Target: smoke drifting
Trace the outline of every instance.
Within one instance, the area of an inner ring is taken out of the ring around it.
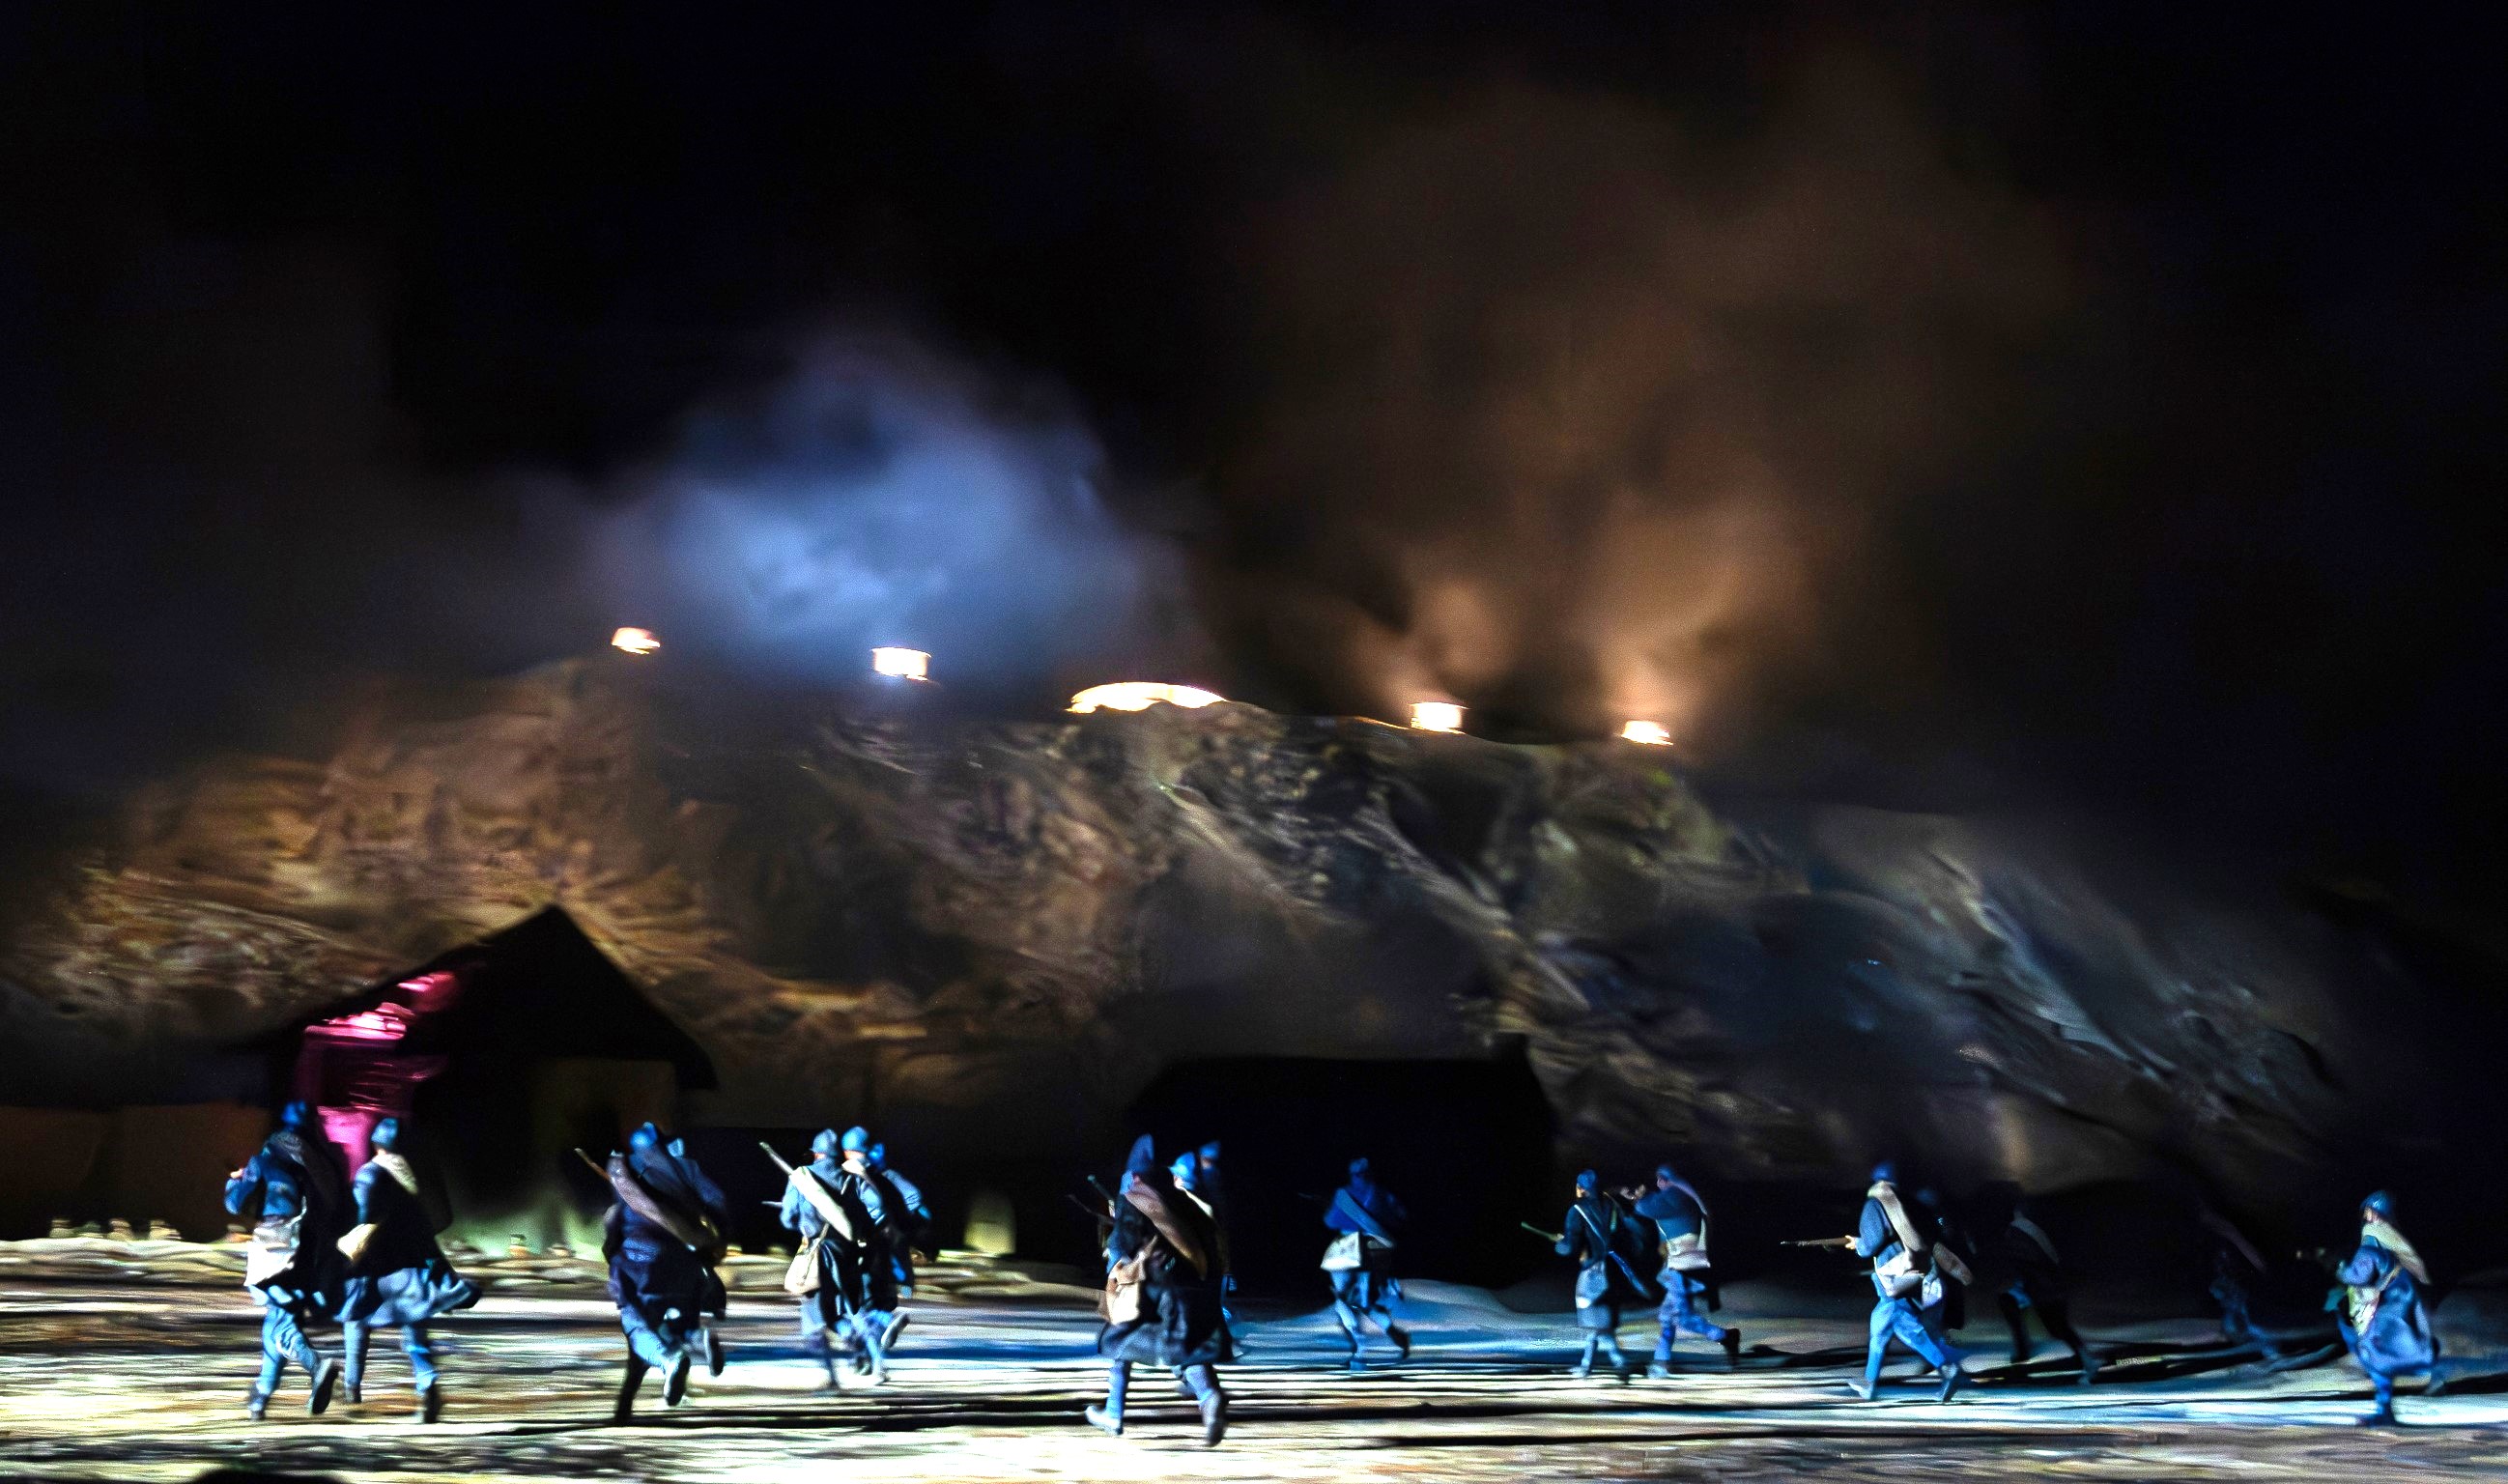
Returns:
[[[1632,716],[1662,720],[1686,743],[1742,737],[1773,699],[1829,680],[1841,643],[1902,684],[1918,679],[1890,648],[1895,595],[1867,562],[1878,527],[1959,459],[1988,447],[1993,372],[2063,311],[2067,279],[2053,236],[2023,208],[1961,179],[1877,74],[1835,65],[1811,72],[1771,125],[1743,138],[1694,136],[1667,110],[1597,95],[1504,88],[1395,130],[1261,223],[1269,269],[1259,302],[1263,400],[1227,483],[1241,529],[1268,559],[1231,582],[1230,631],[1256,637],[1301,683],[1383,715],[1429,694],[1462,698],[1498,725],[1611,731]]]
[[[599,508],[582,533],[587,575],[618,621],[650,622],[672,648],[769,678],[826,682],[859,678],[873,645],[934,650],[944,683],[1015,695],[1072,674],[1105,679],[1108,664],[1170,661],[1192,649],[1170,552],[1119,527],[1100,497],[1109,474],[1103,450],[1075,413],[1051,393],[977,374],[905,340],[834,337],[814,342],[767,393],[696,414],[667,461],[630,473],[576,508]]]

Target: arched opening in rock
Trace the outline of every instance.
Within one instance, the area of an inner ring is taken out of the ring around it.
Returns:
[[[1146,1088],[1126,1115],[1129,1126],[1155,1135],[1162,1157],[1214,1138],[1223,1143],[1222,1165],[1238,1280],[1251,1290],[1320,1294],[1316,1264],[1328,1238],[1321,1224],[1322,1203],[1343,1179],[1350,1157],[1366,1154],[1383,1181],[1408,1204],[1411,1219],[1397,1270],[1407,1275],[1498,1286],[1521,1280],[1549,1260],[1547,1245],[1516,1225],[1554,1219],[1567,1201],[1553,1170],[1553,1116],[1521,1052],[1488,1060],[1343,1060],[1304,1057],[1215,1058],[1176,1063]]]

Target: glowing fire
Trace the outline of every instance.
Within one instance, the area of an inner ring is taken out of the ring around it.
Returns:
[[[611,646],[629,654],[641,656],[652,653],[660,648],[660,642],[649,630],[642,627],[622,626],[615,630],[609,642]]]
[[[904,648],[883,647],[871,649],[873,671],[879,675],[918,682],[929,680],[929,652]]]
[[[1620,735],[1624,740],[1648,745],[1670,745],[1674,739],[1668,729],[1659,723],[1645,720],[1634,720],[1627,723],[1622,729]]]
[[[1441,732],[1457,732],[1461,731],[1465,708],[1456,703],[1442,701],[1420,701],[1412,706],[1411,723],[1414,728]]]
[[[1101,709],[1132,712],[1162,703],[1188,709],[1199,708],[1223,701],[1225,697],[1198,687],[1158,683],[1126,682],[1093,686],[1074,695],[1067,709],[1074,714],[1088,714]]]

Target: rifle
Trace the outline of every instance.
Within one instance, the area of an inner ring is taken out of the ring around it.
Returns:
[[[605,1186],[609,1182],[606,1166],[596,1161],[577,1145],[572,1150],[579,1159],[601,1178]]]
[[[760,1140],[758,1146],[776,1166],[789,1181],[793,1172],[793,1168],[767,1142]]]
[[[1835,1248],[1852,1250],[1858,1239],[1851,1237],[1834,1237],[1830,1238],[1782,1241],[1779,1244],[1786,1247],[1800,1248]]]
[[[1564,1234],[1549,1232],[1526,1222],[1519,1222],[1519,1226],[1524,1230],[1554,1243],[1565,1240]]]

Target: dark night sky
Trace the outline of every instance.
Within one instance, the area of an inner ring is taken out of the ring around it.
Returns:
[[[741,607],[654,594],[682,563],[790,542],[778,583],[895,589],[897,551],[945,550],[913,583],[945,664],[990,647],[1005,696],[1154,662],[1278,706],[1376,711],[1440,689],[1520,735],[1594,730],[1640,707],[1673,716],[1697,756],[1736,776],[1921,805],[2076,802],[2284,848],[2308,865],[2469,896],[2495,887],[2502,654],[2503,156],[2493,52],[2439,16],[2296,8],[1406,4],[1371,6],[204,7],[98,4],[13,8],[0,23],[0,450],[9,502],[0,601],[0,773],[16,788],[92,795],[204,747],[255,741],[351,669],[496,673],[585,647],[657,606],[723,658],[793,676],[795,646],[858,651],[852,609],[766,635]],[[1097,614],[1116,570],[1138,602]],[[1024,649],[1011,629],[1084,637]]]

